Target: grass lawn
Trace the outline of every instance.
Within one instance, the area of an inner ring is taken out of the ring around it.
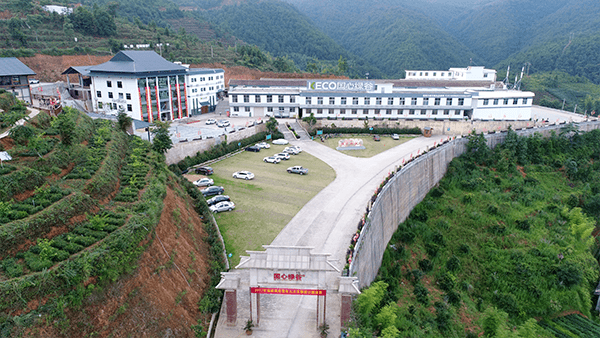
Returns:
[[[211,177],[215,180],[215,184],[225,187],[225,195],[230,196],[236,207],[233,211],[214,214],[226,244],[227,252],[232,254],[230,261],[232,267],[238,264],[240,255],[246,255],[246,250],[263,250],[262,245],[270,244],[283,228],[309,200],[335,179],[335,171],[323,162],[305,152],[291,156],[289,160],[274,164],[262,162],[263,158],[282,151],[286,146],[271,145],[271,149],[264,149],[257,153],[251,152],[245,152],[220,162],[211,165],[215,172]],[[249,181],[231,178],[233,173],[242,170],[248,170],[255,174],[255,178]],[[295,165],[301,165],[309,170],[309,175],[288,174],[286,169]],[[199,175],[190,175],[191,180]]]
[[[362,150],[343,150],[341,152],[347,155],[360,158],[369,158],[403,143],[407,142],[416,137],[410,136],[404,136],[400,135],[400,140],[393,140],[389,135],[380,135],[382,141],[374,141],[372,135],[359,134],[361,135],[354,135],[343,137],[330,138],[325,140],[323,144],[333,149],[336,149],[339,140],[350,138],[362,139],[366,149]],[[321,142],[319,139],[315,138],[315,142]]]

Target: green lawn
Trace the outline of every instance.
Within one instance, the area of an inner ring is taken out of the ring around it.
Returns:
[[[360,134],[362,135],[354,135],[343,137],[326,139],[323,144],[333,149],[336,149],[339,140],[350,138],[362,139],[366,149],[362,150],[343,150],[341,152],[354,157],[365,158],[369,158],[403,143],[407,142],[415,137],[409,136],[404,136],[400,135],[400,140],[393,140],[389,135],[381,135],[381,141],[374,141],[372,135]],[[321,142],[319,139],[315,138],[315,142]]]
[[[278,164],[265,163],[261,160],[283,150],[285,146],[272,145],[270,149],[263,149],[259,153],[245,152],[212,165],[215,172],[211,177],[215,180],[215,184],[225,187],[225,195],[229,195],[237,207],[232,211],[216,214],[215,217],[225,240],[227,252],[232,254],[230,260],[232,267],[238,264],[240,255],[246,255],[246,250],[262,250],[262,245],[270,244],[279,233],[304,205],[335,178],[335,173],[333,169],[323,162],[305,152],[291,156],[290,160],[283,161]],[[231,178],[233,173],[242,170],[249,170],[255,174],[255,179],[249,181]],[[294,165],[301,165],[309,170],[309,174],[302,176],[295,174],[288,174],[285,169]]]

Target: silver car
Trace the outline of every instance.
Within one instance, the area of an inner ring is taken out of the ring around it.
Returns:
[[[301,166],[295,166],[287,168],[287,172],[290,173],[296,173],[300,175],[303,175],[308,174],[308,169],[304,168]]]
[[[194,185],[199,187],[206,186],[211,186],[214,184],[214,180],[209,178],[202,178],[193,182]]]
[[[229,201],[223,201],[209,207],[210,211],[214,213],[229,211],[233,210],[235,208],[235,204],[233,202]]]
[[[263,161],[268,163],[272,163],[276,164],[280,162],[280,160],[279,158],[274,156],[269,156],[271,157],[265,157],[263,160]]]
[[[234,173],[233,174],[233,178],[241,179],[250,180],[254,178],[254,174],[252,172],[246,171],[239,171]]]
[[[290,159],[290,155],[287,153],[285,153],[281,152],[283,153],[278,153],[272,156],[279,158],[281,160],[288,160]]]

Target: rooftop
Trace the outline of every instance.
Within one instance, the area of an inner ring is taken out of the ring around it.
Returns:
[[[9,57],[5,58],[0,58],[0,76],[26,75],[36,75],[36,73],[28,67],[15,57]]]
[[[89,68],[90,73],[116,73],[135,74],[150,73],[173,72],[178,72],[185,73],[187,68],[183,66],[170,62],[162,57],[154,51],[120,51],[109,61]]]

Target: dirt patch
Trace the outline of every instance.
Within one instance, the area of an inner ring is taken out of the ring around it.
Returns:
[[[525,178],[527,176],[524,170],[524,167],[522,166],[517,166],[517,170],[521,173],[522,177]]]
[[[51,323],[44,327],[36,327],[37,332],[43,331],[47,336],[60,337],[80,337],[92,335],[100,337],[165,337],[194,337],[191,326],[197,324],[199,319],[206,325],[210,318],[204,318],[198,310],[198,302],[209,284],[207,256],[209,257],[208,248],[203,240],[206,236],[201,219],[193,210],[185,208],[186,201],[175,193],[172,188],[167,188],[167,193],[161,218],[157,226],[154,239],[142,255],[134,272],[111,284],[88,298],[80,309],[66,311],[69,322],[68,328],[58,329]],[[97,281],[91,280],[85,283],[91,285]]]
[[[8,137],[5,137],[0,139],[0,143],[5,152],[13,148],[15,144],[14,140],[12,138]]]

